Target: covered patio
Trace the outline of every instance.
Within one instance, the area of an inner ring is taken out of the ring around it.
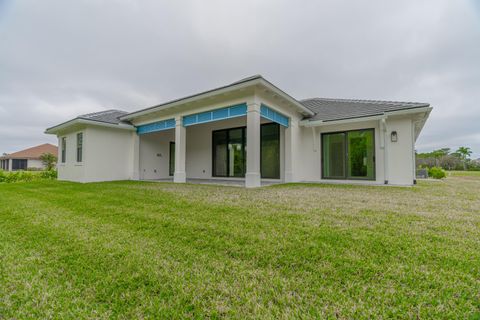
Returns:
[[[198,113],[188,114],[137,126],[139,153],[139,180],[165,181],[230,185],[240,185],[250,187],[256,187],[285,181],[285,135],[289,127],[289,118],[262,103],[241,103]]]

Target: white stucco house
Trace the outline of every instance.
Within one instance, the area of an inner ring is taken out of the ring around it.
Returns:
[[[258,187],[264,182],[338,182],[399,185],[412,185],[415,180],[415,143],[432,109],[428,103],[312,98],[299,101],[283,91],[261,76],[254,76],[225,86],[129,113],[117,110],[110,110],[80,116],[47,129],[45,133],[57,135],[59,142],[58,177],[62,180],[85,182],[121,180],[173,180],[177,184],[196,179],[244,181],[246,187]]]

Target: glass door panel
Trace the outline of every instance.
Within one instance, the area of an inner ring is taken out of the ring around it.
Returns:
[[[322,134],[322,140],[323,176],[324,178],[337,179],[343,179],[346,177],[345,162],[345,152],[346,148],[345,141],[346,134],[343,132],[340,133]]]
[[[228,176],[233,177],[245,177],[245,164],[244,133],[244,128],[239,128],[237,129],[232,129],[228,131],[228,162],[229,160]]]
[[[228,154],[227,149],[228,131],[214,131],[213,134],[213,176],[222,177],[226,177],[228,172]]]
[[[261,127],[261,177],[263,178],[280,179],[280,128],[278,124],[274,123],[267,124],[263,124]]]
[[[351,178],[370,179],[374,179],[374,139],[373,130],[359,130],[355,131],[351,131],[347,133],[348,147],[348,155],[347,159],[348,177]]]

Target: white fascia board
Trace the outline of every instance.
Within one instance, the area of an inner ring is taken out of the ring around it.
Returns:
[[[69,127],[80,124],[96,126],[111,128],[126,130],[135,131],[136,129],[134,126],[126,124],[114,124],[97,121],[90,120],[84,119],[80,119],[76,118],[51,128],[46,129],[45,132],[47,134],[56,134],[60,131],[67,129]]]
[[[331,121],[317,120],[316,121],[304,120],[300,121],[300,125],[307,127],[332,125],[349,123],[356,122],[363,122],[368,121],[385,119],[390,116],[394,116],[414,114],[421,113],[427,113],[427,118],[433,107],[422,107],[420,108],[415,108],[395,111],[385,112],[383,114],[374,116],[364,117],[360,117],[347,119],[335,120]]]
[[[293,105],[299,110],[299,112],[305,115],[314,115],[314,112],[304,106],[299,102],[263,78],[257,78],[245,82],[208,91],[188,97],[176,100],[152,107],[128,114],[119,118],[122,120],[131,120],[138,117],[163,110],[172,108],[204,99],[219,95],[227,94],[239,90],[258,85],[261,85],[267,88]]]

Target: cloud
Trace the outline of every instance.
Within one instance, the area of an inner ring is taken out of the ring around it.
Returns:
[[[255,1],[193,0],[178,1],[90,0],[67,2],[59,0],[31,1],[0,1],[0,133],[0,152],[7,152],[56,139],[42,134],[45,128],[80,114],[110,108],[133,110],[225,84],[249,75],[260,73],[298,99],[315,96],[399,100],[430,102],[434,110],[417,143],[419,151],[446,146],[469,145],[480,158],[480,60],[480,8],[475,1],[459,1],[439,0],[390,2],[384,1],[307,0],[299,2],[280,0]]]

